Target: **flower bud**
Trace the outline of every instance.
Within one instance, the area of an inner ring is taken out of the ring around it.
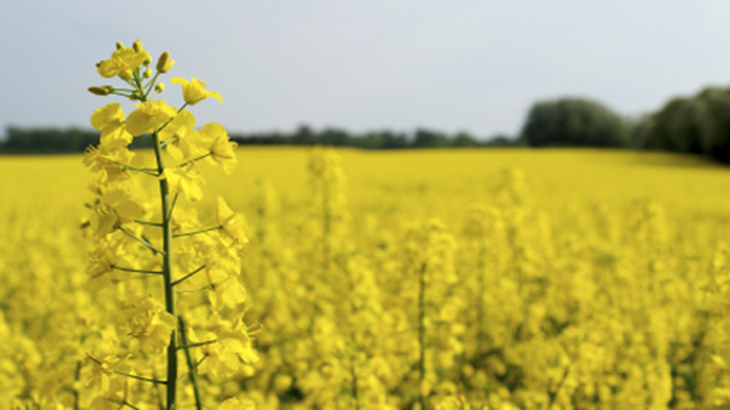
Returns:
[[[164,83],[160,82],[155,85],[155,91],[156,93],[160,93],[164,91],[165,85],[164,87]]]
[[[167,73],[171,69],[174,64],[174,60],[170,59],[170,55],[168,51],[164,51],[160,57],[159,56],[158,62],[156,67],[158,72],[163,73]]]
[[[115,90],[113,86],[105,86],[97,87],[99,86],[88,87],[88,91],[95,95],[104,96],[108,95],[113,92]]]
[[[117,50],[125,48],[124,47],[124,45],[120,42],[116,42],[116,48]]]
[[[137,53],[142,52],[143,49],[142,44],[140,40],[136,40],[133,44],[133,48]]]
[[[150,78],[152,75],[152,70],[149,68],[148,68],[144,71],[143,76],[143,78]]]

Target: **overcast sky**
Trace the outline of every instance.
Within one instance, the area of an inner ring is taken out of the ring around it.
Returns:
[[[231,131],[291,130],[303,122],[319,129],[330,125],[356,132],[379,129],[409,131],[421,127],[450,132],[464,130],[483,138],[498,133],[517,134],[533,101],[564,96],[580,96],[597,99],[624,115],[637,115],[655,110],[672,96],[692,94],[706,86],[730,84],[730,0],[367,0],[143,1],[105,2],[96,0],[64,1],[0,1],[0,126],[87,126],[92,110],[112,100],[88,94],[87,86],[118,83],[97,76],[95,62],[109,57],[117,40],[129,45],[139,37],[154,58],[167,49],[176,63],[171,76],[194,77],[207,81],[211,90],[220,92],[225,102],[205,101],[192,108],[200,123],[217,120]],[[179,102],[179,86],[168,84],[163,98]]]

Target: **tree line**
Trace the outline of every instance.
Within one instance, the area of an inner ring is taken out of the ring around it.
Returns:
[[[536,102],[528,114],[520,136],[526,145],[538,147],[549,146],[567,146],[610,147],[655,150],[706,155],[721,162],[730,163],[730,88],[708,87],[692,96],[673,98],[657,111],[638,118],[624,118],[598,102],[586,99],[568,98]]]
[[[730,88],[708,87],[692,96],[674,98],[655,112],[636,118],[626,118],[599,102],[583,98],[562,98],[540,101],[533,104],[518,136],[497,135],[483,141],[466,132],[451,134],[428,129],[417,129],[410,133],[385,130],[360,133],[353,133],[337,128],[315,129],[305,124],[290,132],[231,133],[230,137],[240,145],[327,145],[368,149],[400,149],[466,147],[513,147],[517,146],[546,147],[562,146],[628,148],[702,154],[723,162],[730,162]],[[78,153],[99,140],[97,131],[74,128],[65,129],[8,127],[5,138],[0,140],[0,153]],[[132,143],[132,148],[146,148],[142,138]]]
[[[307,125],[301,125],[296,130],[289,132],[230,133],[229,137],[240,145],[327,145],[368,149],[400,149],[466,147],[502,147],[523,145],[522,141],[516,140],[505,135],[496,135],[485,141],[480,140],[466,132],[452,134],[426,129],[417,129],[411,133],[387,131],[375,131],[357,134],[336,128],[328,128],[317,130]],[[0,142],[0,153],[14,154],[43,153],[81,153],[90,145],[98,143],[99,134],[95,131],[76,128],[63,129],[49,128],[30,128],[8,127],[4,140]],[[130,148],[147,148],[145,139],[135,139]]]

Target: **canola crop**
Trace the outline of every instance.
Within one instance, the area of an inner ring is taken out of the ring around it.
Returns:
[[[728,170],[695,157],[650,153],[580,150],[440,150],[377,152],[323,148],[244,148],[237,149],[238,166],[228,177],[204,163],[199,168],[206,182],[196,216],[202,221],[215,220],[218,195],[245,217],[246,244],[240,249],[240,275],[235,279],[245,294],[228,302],[195,293],[178,295],[182,310],[193,319],[188,338],[197,345],[195,370],[180,366],[178,408],[197,408],[191,378],[196,376],[202,409],[723,409],[730,404],[730,322],[728,318],[730,203]],[[99,291],[87,271],[94,242],[82,229],[90,214],[83,204],[95,201],[81,156],[0,158],[0,227],[5,234],[0,239],[0,409],[158,409],[164,401],[164,387],[139,378],[163,379],[165,371],[159,345],[145,345],[139,354],[105,342],[108,332],[127,333],[138,323],[137,305],[120,308],[119,294],[157,291],[153,280],[129,275]],[[216,327],[238,328],[258,324],[251,352],[258,360],[227,354],[206,341]],[[95,400],[100,391],[113,391],[117,400]],[[136,152],[141,159],[153,160],[153,152]],[[218,302],[215,316],[208,308]]]

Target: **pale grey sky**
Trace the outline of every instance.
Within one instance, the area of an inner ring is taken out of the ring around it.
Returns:
[[[496,133],[517,134],[529,107],[535,100],[563,96],[581,96],[597,99],[624,115],[636,115],[657,109],[671,96],[691,94],[708,85],[730,84],[730,0],[309,0],[205,1],[171,0],[108,2],[95,0],[63,1],[0,1],[0,40],[2,91],[0,102],[0,126],[87,126],[92,110],[112,100],[90,95],[85,88],[111,82],[96,75],[95,63],[110,56],[117,40],[129,45],[139,38],[154,57],[168,49],[176,63],[171,76],[196,77],[209,83],[209,89],[220,92],[225,102],[205,101],[192,108],[200,123],[217,120],[231,131],[291,130],[303,122],[318,128],[333,126],[356,132],[386,128],[405,132],[421,127],[450,132],[464,130],[483,138]],[[179,101],[178,86],[167,83],[164,99]]]

